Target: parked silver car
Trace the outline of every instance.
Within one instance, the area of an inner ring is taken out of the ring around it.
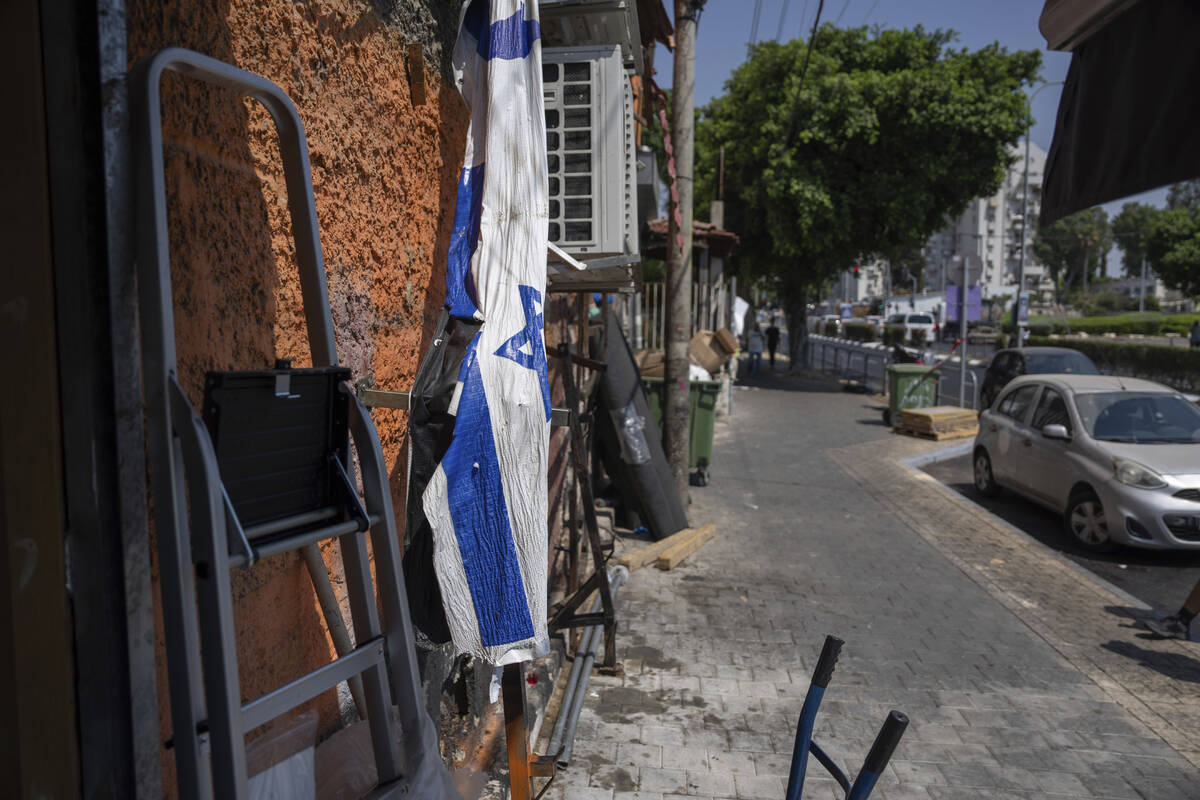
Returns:
[[[1118,544],[1147,548],[1200,548],[1200,409],[1171,388],[1146,380],[1094,375],[1030,375],[1013,379],[981,417],[973,455],[975,487],[983,495],[993,495],[1002,487],[1025,496],[1064,516],[1065,528],[1080,546],[1104,551]]]

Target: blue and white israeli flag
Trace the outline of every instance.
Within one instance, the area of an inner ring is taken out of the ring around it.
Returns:
[[[452,316],[483,321],[464,356],[451,409],[456,416],[452,442],[423,495],[423,506],[433,532],[435,565],[449,627],[456,649],[497,665],[527,660],[547,653],[547,463],[550,405],[543,327],[548,221],[548,189],[539,20],[536,3],[517,0],[471,0],[464,8],[453,59],[456,78],[471,115],[448,261],[446,303]]]

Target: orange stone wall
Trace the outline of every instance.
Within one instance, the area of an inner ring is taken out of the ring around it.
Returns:
[[[308,0],[299,3],[282,0],[131,0],[127,6],[130,62],[169,45],[187,47],[269,78],[291,96],[305,125],[339,355],[356,379],[370,374],[380,389],[408,389],[435,324],[444,294],[445,261],[467,121],[465,106],[446,76],[446,55],[455,35],[458,3],[445,0]],[[164,83],[165,150],[178,359],[182,384],[197,403],[206,369],[264,369],[283,357],[305,367],[310,361],[277,139],[269,115],[255,103],[168,73]],[[332,650],[300,555],[289,553],[233,575],[243,700],[253,699],[328,660]],[[380,410],[374,412],[387,462],[401,531],[404,509],[404,413]],[[164,742],[171,732],[161,623],[158,617],[159,703]],[[315,701],[323,735],[339,725],[337,696],[330,692]],[[173,797],[174,769],[170,750],[163,748],[164,784]],[[409,44],[422,43],[420,61],[409,61]],[[337,556],[325,554],[338,579]]]

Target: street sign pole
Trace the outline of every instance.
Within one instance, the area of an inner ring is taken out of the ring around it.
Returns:
[[[963,273],[964,279],[959,288],[959,311],[960,333],[961,340],[960,345],[960,365],[959,406],[966,409],[965,396],[965,389],[966,383],[965,378],[967,366],[967,295],[969,290],[966,281],[968,269],[964,268]]]

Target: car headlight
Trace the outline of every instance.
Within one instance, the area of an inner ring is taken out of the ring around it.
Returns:
[[[1148,467],[1133,460],[1113,457],[1113,466],[1116,479],[1124,484],[1138,488],[1147,489],[1159,489],[1167,485],[1162,476]]]

